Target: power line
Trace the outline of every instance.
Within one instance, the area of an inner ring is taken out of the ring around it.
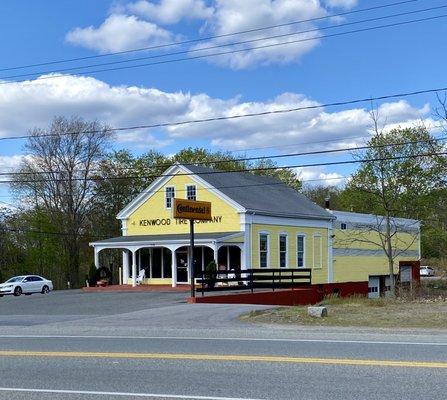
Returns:
[[[278,43],[264,45],[241,49],[235,49],[216,53],[206,54],[190,57],[177,58],[149,63],[138,64],[127,66],[107,68],[95,70],[84,71],[80,71],[74,75],[83,73],[94,74],[105,72],[114,71],[159,65],[206,58],[232,54],[260,49],[270,48],[287,45],[333,37],[337,37],[357,33],[406,25],[414,23],[423,22],[447,17],[447,14],[440,15],[424,18],[401,22],[394,23],[359,29],[314,37],[301,39]],[[43,80],[59,78],[65,75],[54,75],[42,76],[37,79]],[[24,80],[10,81],[4,81],[0,82],[0,85],[5,85],[13,83],[19,83],[27,81],[25,78]],[[81,67],[75,69],[83,69]]]
[[[285,185],[285,183],[281,181],[276,182],[261,183],[251,184],[237,185],[215,186],[205,186],[196,188],[197,191],[201,191],[213,189],[240,188],[245,188],[256,187]],[[340,176],[336,177],[330,177],[320,178],[306,179],[300,180],[300,183],[306,183],[326,181],[331,181],[342,180],[350,178],[350,176]],[[128,192],[117,191],[115,190],[110,194],[115,195],[128,194]],[[154,193],[156,192],[153,190],[147,191],[147,190],[138,191],[139,194],[147,193],[145,194]],[[182,192],[186,193],[188,189],[176,189],[176,193]],[[0,201],[0,202],[8,205],[12,207],[17,208],[17,206],[10,203]],[[66,197],[70,197],[70,195],[61,194],[61,196]],[[9,196],[0,196],[1,197],[11,197]]]
[[[391,143],[374,145],[368,145],[353,147],[319,150],[303,152],[272,155],[251,157],[235,158],[226,160],[204,161],[195,162],[194,165],[207,165],[211,164],[216,165],[226,164],[234,162],[242,162],[260,160],[268,160],[282,158],[286,158],[302,156],[317,155],[338,153],[351,151],[355,151],[393,147],[405,146],[413,144],[438,142],[447,140],[447,136],[441,136],[443,137],[434,138],[427,140],[422,139],[409,141]],[[21,176],[28,175],[53,174],[64,173],[64,171],[59,171],[50,170],[46,171],[26,172],[0,172],[0,176],[12,176],[17,175]],[[159,168],[170,168],[174,163],[161,163],[153,166]],[[134,170],[137,168],[131,167],[125,167],[120,170]],[[91,169],[91,173],[100,172],[103,170],[97,169]],[[86,172],[88,171],[82,169],[77,171],[77,173]],[[276,167],[280,169],[281,165]]]
[[[399,98],[446,91],[447,87],[440,87],[438,88],[426,89],[422,90],[385,95],[373,97],[342,101],[291,108],[235,115],[189,120],[142,125],[138,125],[126,127],[110,128],[106,129],[110,132],[118,132],[131,130],[146,129],[160,128],[200,123],[212,122],[228,120],[234,120],[244,118],[288,113],[306,110],[311,110],[337,106],[350,105],[368,102]],[[25,135],[4,137],[0,137],[0,141],[25,139],[27,138],[44,137],[65,136],[83,134],[93,134],[105,131],[102,129],[100,130],[72,131],[68,132],[33,135]]]
[[[0,71],[5,71],[22,69],[48,65],[72,62],[106,57],[150,50],[154,50],[162,48],[182,45],[221,38],[273,29],[281,27],[290,26],[307,22],[314,22],[331,18],[344,16],[364,12],[387,8],[416,2],[420,0],[406,0],[383,5],[359,9],[345,12],[307,19],[280,24],[273,25],[251,29],[236,32],[193,39],[140,48],[104,54],[89,56],[67,59],[18,66],[3,68],[0,69]]]
[[[22,74],[6,76],[0,76],[0,79],[12,79],[28,77],[33,77],[37,75],[71,72],[83,69],[104,66],[121,64],[145,60],[161,58],[178,55],[188,54],[221,48],[275,39],[299,35],[331,29],[362,24],[366,22],[371,22],[398,17],[447,8],[447,4],[442,6],[439,6],[416,10],[366,19],[362,20],[338,24],[324,27],[316,28],[294,32],[281,34],[259,38],[245,40],[237,42],[227,43],[200,48],[184,50],[180,51],[154,55],[124,60],[93,64],[89,65],[77,66],[55,70],[48,70]],[[320,37],[308,38],[305,40],[318,40]],[[244,49],[248,51],[252,49]]]
[[[223,174],[240,173],[244,172],[251,173],[262,172],[276,170],[314,167],[321,166],[346,165],[372,162],[391,161],[405,159],[411,159],[447,155],[447,152],[433,152],[414,155],[408,155],[388,157],[378,157],[363,159],[338,161],[318,163],[291,165],[267,167],[251,168],[252,169],[242,168],[229,171],[216,170],[208,172],[187,173],[169,174],[158,175],[154,174],[145,176],[134,176],[106,177],[74,178],[69,179],[65,178],[59,178],[51,180],[45,179],[22,180],[18,181],[9,180],[5,181],[0,181],[0,183],[25,183],[48,182],[68,182],[89,180],[90,181],[120,180],[127,179],[156,178],[163,177],[207,175]]]
[[[285,145],[264,146],[252,148],[245,148],[231,151],[234,153],[239,152],[254,151],[268,149],[272,149],[289,147],[293,147],[306,145],[310,145],[326,143],[337,142],[343,142],[347,140],[354,139],[367,139],[373,137],[370,135],[357,135],[353,136],[348,136],[331,139],[322,140],[318,141],[302,142],[296,142]],[[443,125],[430,125],[430,129],[442,128],[446,127]]]

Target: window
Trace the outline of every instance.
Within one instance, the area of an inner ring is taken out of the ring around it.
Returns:
[[[303,235],[298,235],[297,238],[297,267],[304,267],[305,263],[305,236]]]
[[[345,223],[341,223],[341,230],[346,230],[347,228],[347,224]]]
[[[172,206],[172,200],[175,196],[175,188],[173,187],[166,187],[165,190],[165,204],[167,209],[170,209]]]
[[[186,188],[186,196],[187,200],[196,200],[196,186],[194,185],[187,185]]]
[[[287,266],[287,235],[283,234],[282,233],[279,237],[279,267],[282,268],[286,268]]]
[[[322,268],[322,236],[320,235],[314,235],[313,238],[313,268]]]
[[[268,266],[268,234],[263,233],[259,235],[259,247],[260,267],[263,268],[267,268]]]

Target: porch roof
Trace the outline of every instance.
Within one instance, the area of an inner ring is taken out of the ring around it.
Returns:
[[[165,234],[163,235],[141,235],[121,236],[98,241],[89,243],[92,246],[111,246],[115,245],[120,247],[127,245],[139,245],[144,244],[153,246],[157,244],[178,243],[189,243],[190,234]],[[241,237],[240,243],[243,243],[243,232],[220,232],[216,233],[196,233],[194,236],[196,242],[223,242],[230,239],[234,242],[234,239]]]

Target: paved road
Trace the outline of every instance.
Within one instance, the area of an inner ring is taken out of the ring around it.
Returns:
[[[242,323],[235,318],[239,313],[259,308],[255,306],[216,305],[187,305],[178,293],[156,294],[85,294],[73,292],[61,292],[45,297],[10,298],[0,302],[0,399],[77,399],[139,399],[143,398],[184,399],[398,399],[445,399],[447,391],[447,333],[440,331],[404,331],[255,326]],[[21,324],[4,323],[9,317]],[[46,319],[53,310],[53,321]],[[66,319],[65,309],[72,319]]]

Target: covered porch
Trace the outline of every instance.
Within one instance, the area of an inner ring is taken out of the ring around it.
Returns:
[[[127,285],[137,286],[137,277],[143,277],[142,269],[144,272],[144,279],[139,283],[149,285],[170,285],[174,288],[178,285],[186,285],[190,283],[191,272],[189,266],[189,234],[175,234],[171,235],[141,235],[117,237],[90,243],[94,250],[95,268],[101,268],[100,253],[108,249],[117,249],[122,250],[122,266],[120,276],[120,283]],[[223,233],[199,233],[195,235],[194,258],[194,271],[204,270],[207,264],[214,260],[219,270],[228,269],[246,269],[244,253],[244,232],[225,232]]]

